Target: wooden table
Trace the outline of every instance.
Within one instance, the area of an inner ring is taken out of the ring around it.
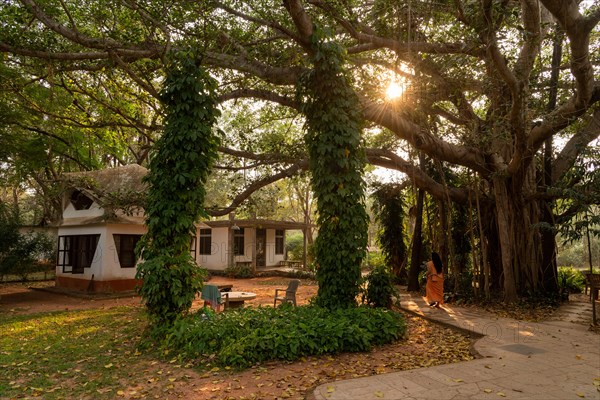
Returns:
[[[235,291],[226,292],[222,293],[225,302],[227,308],[243,308],[246,300],[251,300],[257,297],[256,293]]]

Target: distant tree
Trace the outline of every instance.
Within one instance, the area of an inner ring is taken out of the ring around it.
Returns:
[[[26,278],[28,273],[36,271],[38,261],[46,261],[52,258],[54,247],[54,241],[49,238],[46,234],[40,232],[34,233],[21,233],[19,230],[19,225],[12,214],[6,210],[9,208],[0,202],[0,276],[9,274],[16,275]]]

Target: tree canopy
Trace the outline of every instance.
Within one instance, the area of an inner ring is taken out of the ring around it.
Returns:
[[[63,169],[93,168],[110,163],[145,162],[149,146],[159,137],[164,119],[157,95],[164,76],[165,58],[172,50],[194,48],[198,55],[195,61],[219,81],[218,97],[223,107],[250,98],[260,105],[246,113],[268,108],[275,110],[269,122],[307,118],[295,93],[300,78],[314,68],[311,43],[316,26],[347,55],[343,69],[351,76],[364,128],[365,156],[370,164],[404,172],[414,184],[434,197],[465,205],[480,204],[481,235],[493,286],[503,289],[506,300],[513,301],[520,293],[556,290],[555,239],[557,224],[587,209],[590,219],[597,217],[588,205],[600,202],[597,181],[597,169],[588,165],[596,159],[600,132],[599,33],[600,8],[597,3],[572,0],[473,1],[421,0],[398,1],[316,0],[284,0],[281,6],[264,0],[173,2],[146,0],[91,0],[84,5],[72,0],[10,0],[0,4],[0,50],[5,54],[0,64],[0,115],[4,161],[23,170],[41,187]],[[269,167],[216,214],[224,215],[261,187],[309,168],[309,153],[299,136],[290,145],[277,147],[258,141],[245,148],[226,141],[219,149],[225,160],[239,158]],[[408,149],[453,170],[465,178],[450,181],[432,173],[404,154]],[[399,96],[386,98],[385,91],[394,82]],[[272,131],[265,125],[264,138]],[[242,114],[235,123],[244,124]]]

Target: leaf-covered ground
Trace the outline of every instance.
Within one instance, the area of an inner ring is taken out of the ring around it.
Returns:
[[[145,317],[141,306],[110,307],[110,301],[69,304],[71,308],[81,307],[86,309],[65,311],[64,305],[55,304],[59,312],[40,312],[32,302],[25,308],[12,304],[10,309],[3,308],[0,300],[0,386],[0,398],[93,399],[133,398],[184,399],[273,399],[281,398],[303,399],[309,396],[314,386],[331,381],[472,359],[470,338],[451,330],[410,315],[406,316],[409,328],[408,339],[380,347],[372,352],[308,358],[291,363],[271,362],[243,371],[236,371],[183,364],[169,354],[141,354],[136,347],[145,325]],[[242,290],[254,290],[258,295],[258,304],[270,304],[274,288],[281,280],[262,279],[235,283]],[[302,302],[317,289],[304,282]],[[50,311],[47,301],[41,311]]]

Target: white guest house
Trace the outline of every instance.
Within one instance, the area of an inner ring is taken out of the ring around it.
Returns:
[[[143,167],[133,163],[127,166],[96,171],[65,174],[64,179],[63,210],[62,219],[58,225],[58,250],[56,270],[56,286],[65,288],[90,292],[114,292],[133,290],[139,283],[135,278],[137,261],[134,252],[137,242],[146,231],[143,209],[139,206],[146,190],[142,180],[148,171]],[[195,236],[191,240],[190,252],[197,264],[210,271],[222,271],[234,263],[246,265],[256,270],[292,264],[286,260],[285,247],[285,230],[306,230],[306,224],[294,222],[265,220],[235,220],[231,214],[228,220],[203,221],[198,223]]]

